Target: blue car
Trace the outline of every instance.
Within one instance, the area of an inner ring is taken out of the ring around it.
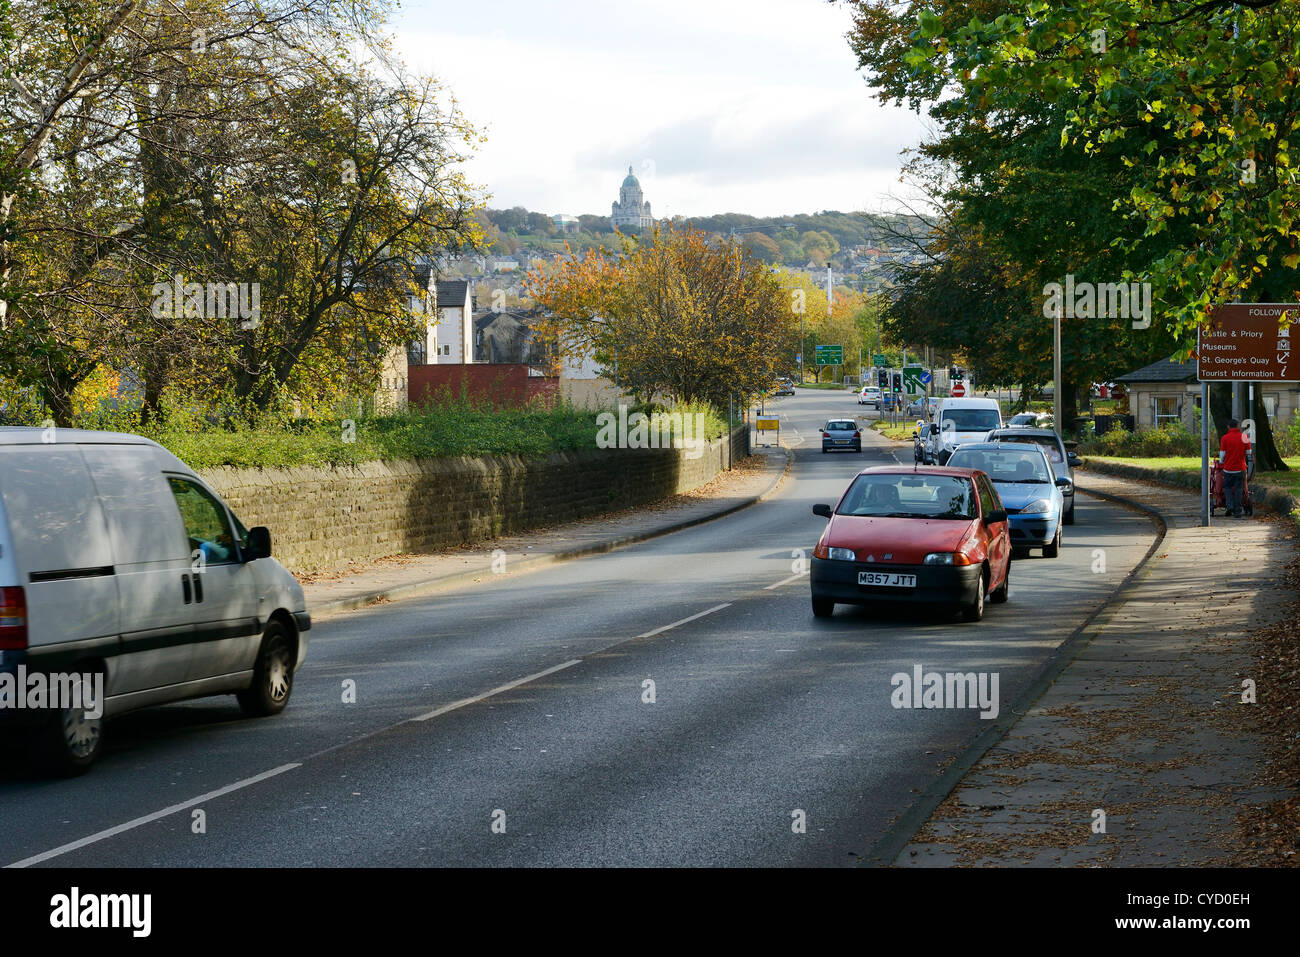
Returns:
[[[1041,548],[1044,558],[1058,558],[1061,542],[1062,521],[1065,504],[1063,491],[1070,486],[1069,479],[1056,476],[1042,447],[1036,444],[997,441],[962,445],[954,451],[947,464],[952,467],[982,470],[989,475],[1009,517],[1012,551],[1023,556],[1030,548]]]

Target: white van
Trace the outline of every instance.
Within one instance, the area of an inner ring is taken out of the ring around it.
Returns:
[[[989,432],[1002,426],[1000,407],[995,399],[970,397],[954,398],[948,397],[940,402],[933,421],[928,428],[929,433],[925,445],[927,464],[945,464],[954,449],[960,444],[984,441]]]
[[[234,693],[246,714],[267,715],[279,713],[289,701],[295,671],[305,659],[311,624],[300,583],[270,555],[270,534],[264,526],[247,530],[192,470],[156,443],[133,435],[60,429],[0,428],[0,725],[20,724],[38,762],[57,774],[83,773],[101,751],[103,719],[145,706],[203,696]],[[90,693],[97,683],[102,690],[97,703]]]

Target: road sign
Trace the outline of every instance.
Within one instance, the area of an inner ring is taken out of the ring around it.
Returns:
[[[882,368],[887,367],[888,364],[886,355],[882,354],[875,354],[873,357],[873,365]]]
[[[966,390],[964,384],[959,380],[952,383],[950,391],[952,397],[964,397]]]
[[[842,345],[819,345],[815,347],[815,365],[843,365],[843,349]]]
[[[1213,308],[1209,326],[1198,329],[1197,358],[1197,380],[1204,382],[1227,381],[1300,381],[1300,355],[1293,361],[1291,353],[1291,330],[1289,326],[1279,327],[1279,320],[1285,313],[1291,322],[1300,322],[1300,303],[1234,303]],[[1300,342],[1300,329],[1295,339]]]
[[[923,366],[908,366],[903,368],[903,379],[904,391],[913,395],[925,392],[923,381],[921,377],[924,372]]]
[[[925,371],[920,375],[920,380],[923,384],[927,385],[931,383],[932,379],[932,375],[929,371]]]

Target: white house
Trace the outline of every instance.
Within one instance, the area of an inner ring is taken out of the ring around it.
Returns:
[[[429,325],[429,364],[465,364],[474,362],[473,294],[470,283],[466,280],[436,282],[436,321]]]

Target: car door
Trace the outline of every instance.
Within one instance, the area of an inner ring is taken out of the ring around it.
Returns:
[[[228,511],[218,497],[193,476],[167,472],[166,480],[187,535],[194,588],[194,646],[189,671],[189,680],[198,680],[252,669],[260,637],[256,583],[253,571],[243,561]]]
[[[172,502],[154,447],[141,445],[82,445],[81,453],[103,506],[116,568],[116,582],[120,609],[121,653],[115,675],[110,675],[109,694],[131,693],[178,684],[185,680],[189,672],[193,635],[193,596],[189,555],[184,530]]]
[[[995,576],[999,584],[1007,570],[1010,560],[1010,541],[1008,521],[1004,519],[1001,523],[989,524],[989,552],[991,569],[1002,569],[1002,574]],[[986,516],[996,510],[1003,510],[1003,505],[992,482],[987,475],[980,473],[976,478],[982,517]],[[990,582],[991,589],[998,586]]]

